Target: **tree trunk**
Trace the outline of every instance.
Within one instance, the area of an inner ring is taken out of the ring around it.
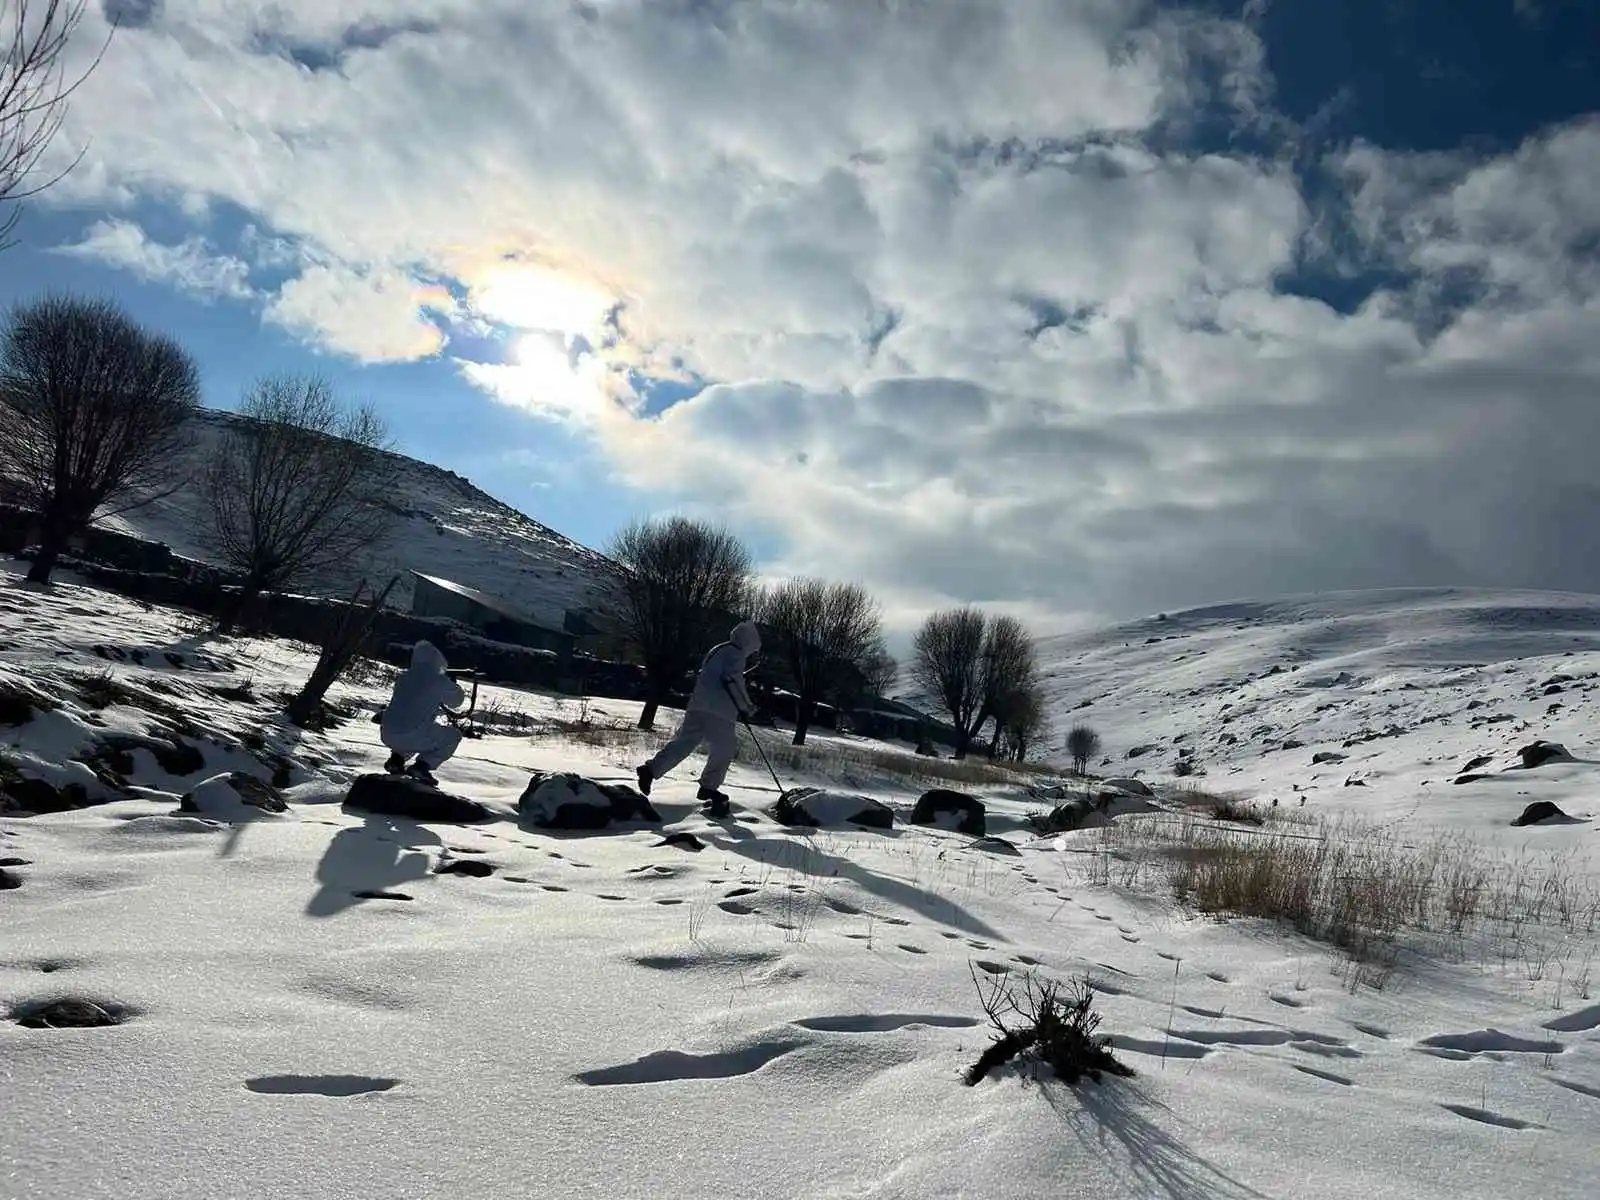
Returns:
[[[327,691],[346,669],[375,623],[384,601],[399,581],[399,575],[395,577],[364,606],[357,608],[364,581],[358,586],[348,606],[330,621],[324,636],[318,662],[300,693],[289,701],[286,710],[291,722],[299,727],[315,727]]]
[[[262,595],[263,587],[259,582],[249,579],[241,583],[236,594],[223,593],[218,611],[216,632],[222,635],[232,635],[243,622],[248,626],[247,616],[252,605]]]
[[[793,746],[804,746],[806,742],[806,736],[815,714],[815,701],[806,700],[802,698],[797,701],[796,726],[792,742]]]
[[[658,710],[660,706],[660,702],[657,698],[651,697],[646,702],[640,716],[637,727],[641,730],[652,730]]]
[[[59,557],[61,547],[46,540],[41,542],[40,550],[34,559],[26,578],[29,583],[49,584],[51,574]]]

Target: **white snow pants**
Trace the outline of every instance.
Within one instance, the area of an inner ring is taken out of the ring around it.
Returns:
[[[447,724],[431,723],[419,728],[398,733],[383,731],[381,737],[384,744],[394,752],[408,755],[416,754],[431,768],[436,768],[451,757],[456,751],[462,738],[461,732],[456,728]]]
[[[700,778],[701,788],[715,790],[723,784],[737,748],[737,729],[734,719],[701,710],[688,710],[675,736],[649,761],[648,768],[652,777],[660,778],[669,772],[703,744],[707,747],[707,759]]]

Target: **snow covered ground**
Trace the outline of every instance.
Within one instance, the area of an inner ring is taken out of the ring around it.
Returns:
[[[0,573],[0,749],[9,775],[108,789],[109,772],[151,791],[79,812],[0,819],[0,859],[20,886],[0,893],[0,1015],[72,995],[127,1017],[111,1028],[38,1029],[0,1022],[0,1197],[741,1197],[1593,1197],[1600,1172],[1600,1001],[1586,979],[1596,939],[1577,914],[1518,926],[1543,962],[1429,950],[1423,937],[1381,987],[1350,985],[1340,952],[1262,920],[1219,921],[1183,912],[1156,883],[1105,883],[1121,826],[1171,824],[1177,751],[1193,743],[1207,784],[1319,814],[1383,817],[1397,845],[1445,829],[1582,888],[1594,882],[1596,748],[1589,702],[1600,660],[1596,601],[1464,596],[1345,598],[1151,622],[1148,646],[1130,630],[1049,647],[1065,721],[1088,715],[1106,737],[1112,775],[1144,768],[1164,811],[1060,837],[1034,838],[1023,817],[1041,807],[1017,786],[982,789],[1001,848],[935,829],[791,831],[771,821],[772,785],[750,748],[732,776],[739,820],[710,824],[692,807],[694,759],[655,789],[667,827],[694,832],[704,849],[664,845],[657,828],[552,836],[511,819],[530,770],[562,768],[620,781],[654,740],[624,730],[633,707],[484,689],[496,729],[440,770],[442,785],[505,810],[507,821],[468,829],[367,817],[340,808],[347,782],[384,757],[366,713],[385,695],[381,679],[336,692],[357,716],[323,735],[284,728],[271,700],[310,668],[305,647],[209,637],[182,619],[70,583],[39,593]],[[959,1078],[989,1042],[975,982],[1005,971],[1093,979],[1106,1031],[1138,1076],[1071,1088],[1009,1069],[970,1089]],[[238,822],[174,815],[179,795],[228,768],[280,783],[290,811]],[[907,811],[924,782],[897,774],[865,779],[846,739],[820,738],[811,770],[783,783],[848,784]],[[1566,743],[1575,761],[1523,771],[1507,753],[1537,735]],[[1554,798],[1576,821],[1519,829],[1505,824],[1528,799]],[[487,877],[438,871],[462,860],[489,864]],[[1479,753],[1487,779],[1449,783]],[[1312,835],[1303,813],[1282,834]]]

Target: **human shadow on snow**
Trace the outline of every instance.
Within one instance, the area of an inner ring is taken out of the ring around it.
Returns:
[[[704,834],[709,845],[764,865],[789,866],[815,877],[835,877],[847,879],[879,898],[907,909],[924,913],[966,933],[1002,942],[1009,941],[1004,935],[947,898],[919,887],[871,872],[850,859],[818,850],[814,846],[788,838],[775,838],[719,831]]]
[[[428,849],[443,847],[438,836],[419,823],[379,814],[367,814],[362,825],[342,828],[330,842],[314,874],[319,886],[308,902],[305,911],[308,916],[325,917],[336,915],[364,901],[356,892],[384,893],[428,877],[432,858]]]

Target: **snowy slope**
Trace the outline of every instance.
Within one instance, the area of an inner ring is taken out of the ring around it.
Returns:
[[[394,476],[393,490],[397,519],[387,543],[356,559],[317,589],[343,596],[360,579],[402,574],[391,603],[402,608],[409,605],[413,570],[439,576],[506,598],[527,611],[559,626],[563,611],[596,604],[595,586],[603,574],[605,558],[480,491],[463,477],[415,459],[392,453],[385,457]],[[202,536],[205,514],[199,493],[192,485],[146,508],[105,521],[106,526],[165,543],[184,556],[209,561]],[[198,480],[205,455],[229,424],[241,419],[228,414],[208,411],[196,418],[197,438],[186,464],[188,476]]]
[[[472,830],[358,816],[337,803],[347,781],[382,761],[375,727],[360,718],[325,734],[287,730],[262,698],[293,685],[310,664],[300,649],[272,642],[215,638],[70,580],[45,594],[0,579],[0,670],[59,706],[0,732],[0,755],[32,772],[66,772],[83,740],[122,730],[164,737],[178,723],[207,764],[180,778],[136,751],[136,778],[162,791],[70,814],[0,819],[0,855],[21,886],[0,893],[0,1015],[76,994],[126,1014],[115,1029],[31,1029],[0,1019],[0,1200],[262,1197],[1359,1197],[1361,1200],[1593,1196],[1600,1133],[1600,1000],[1587,982],[1596,943],[1569,929],[1558,955],[1536,974],[1520,958],[1428,957],[1380,987],[1347,987],[1327,946],[1260,921],[1212,921],[1104,879],[1098,832],[1034,839],[1021,817],[1034,806],[1016,791],[986,792],[997,852],[948,831],[799,831],[774,824],[770,781],[747,746],[731,777],[739,820],[708,823],[693,807],[694,759],[655,788],[669,827],[695,833],[705,848],[664,846],[656,829],[620,829],[599,837],[547,834],[508,819],[530,770],[580,769],[598,778],[624,779],[654,739],[615,726],[633,707],[593,705],[589,734],[561,734],[582,716],[576,701],[486,688],[483,705],[522,711],[533,734],[471,742],[439,772],[450,788],[509,815]],[[1335,646],[1351,678],[1303,692],[1306,667],[1241,686],[1255,711],[1230,725],[1334,733],[1329,698],[1349,701],[1346,727],[1388,716],[1426,730],[1441,764],[1503,727],[1470,728],[1475,713],[1527,706],[1525,682],[1545,667],[1465,666],[1475,646],[1489,663],[1544,646],[1488,629],[1435,656],[1400,645],[1444,646],[1440,599],[1303,605],[1305,646]],[[1287,613],[1229,633],[1192,618],[1188,645],[1162,642],[1138,675],[1122,636],[1079,643],[1072,660],[1121,768],[1129,736],[1169,739],[1217,720],[1207,688],[1271,668],[1289,644]],[[1014,1072],[965,1088],[958,1077],[988,1043],[973,977],[1034,970],[1049,979],[1089,975],[1118,1052],[1138,1077],[1074,1089]],[[175,797],[224,765],[266,776],[279,754],[291,762],[290,812],[233,823],[173,815]],[[1578,762],[1522,774],[1516,785],[1592,810],[1600,739],[1564,726]],[[1338,767],[1371,771],[1367,789],[1319,784],[1316,805],[1358,802],[1400,810],[1420,787],[1397,759]],[[1592,880],[1593,821],[1515,831]],[[1300,772],[1314,743],[1272,754],[1204,745],[1212,775],[1282,761]],[[921,786],[892,775],[846,781],[904,811]],[[88,672],[177,707],[93,703]],[[1487,807],[1439,810],[1465,837],[1488,827]],[[383,687],[341,688],[337,698],[365,712]],[[462,859],[488,863],[486,879],[436,869]],[[1592,651],[1563,660],[1574,676],[1591,670]],[[1432,712],[1463,710],[1460,720],[1423,722]]]

